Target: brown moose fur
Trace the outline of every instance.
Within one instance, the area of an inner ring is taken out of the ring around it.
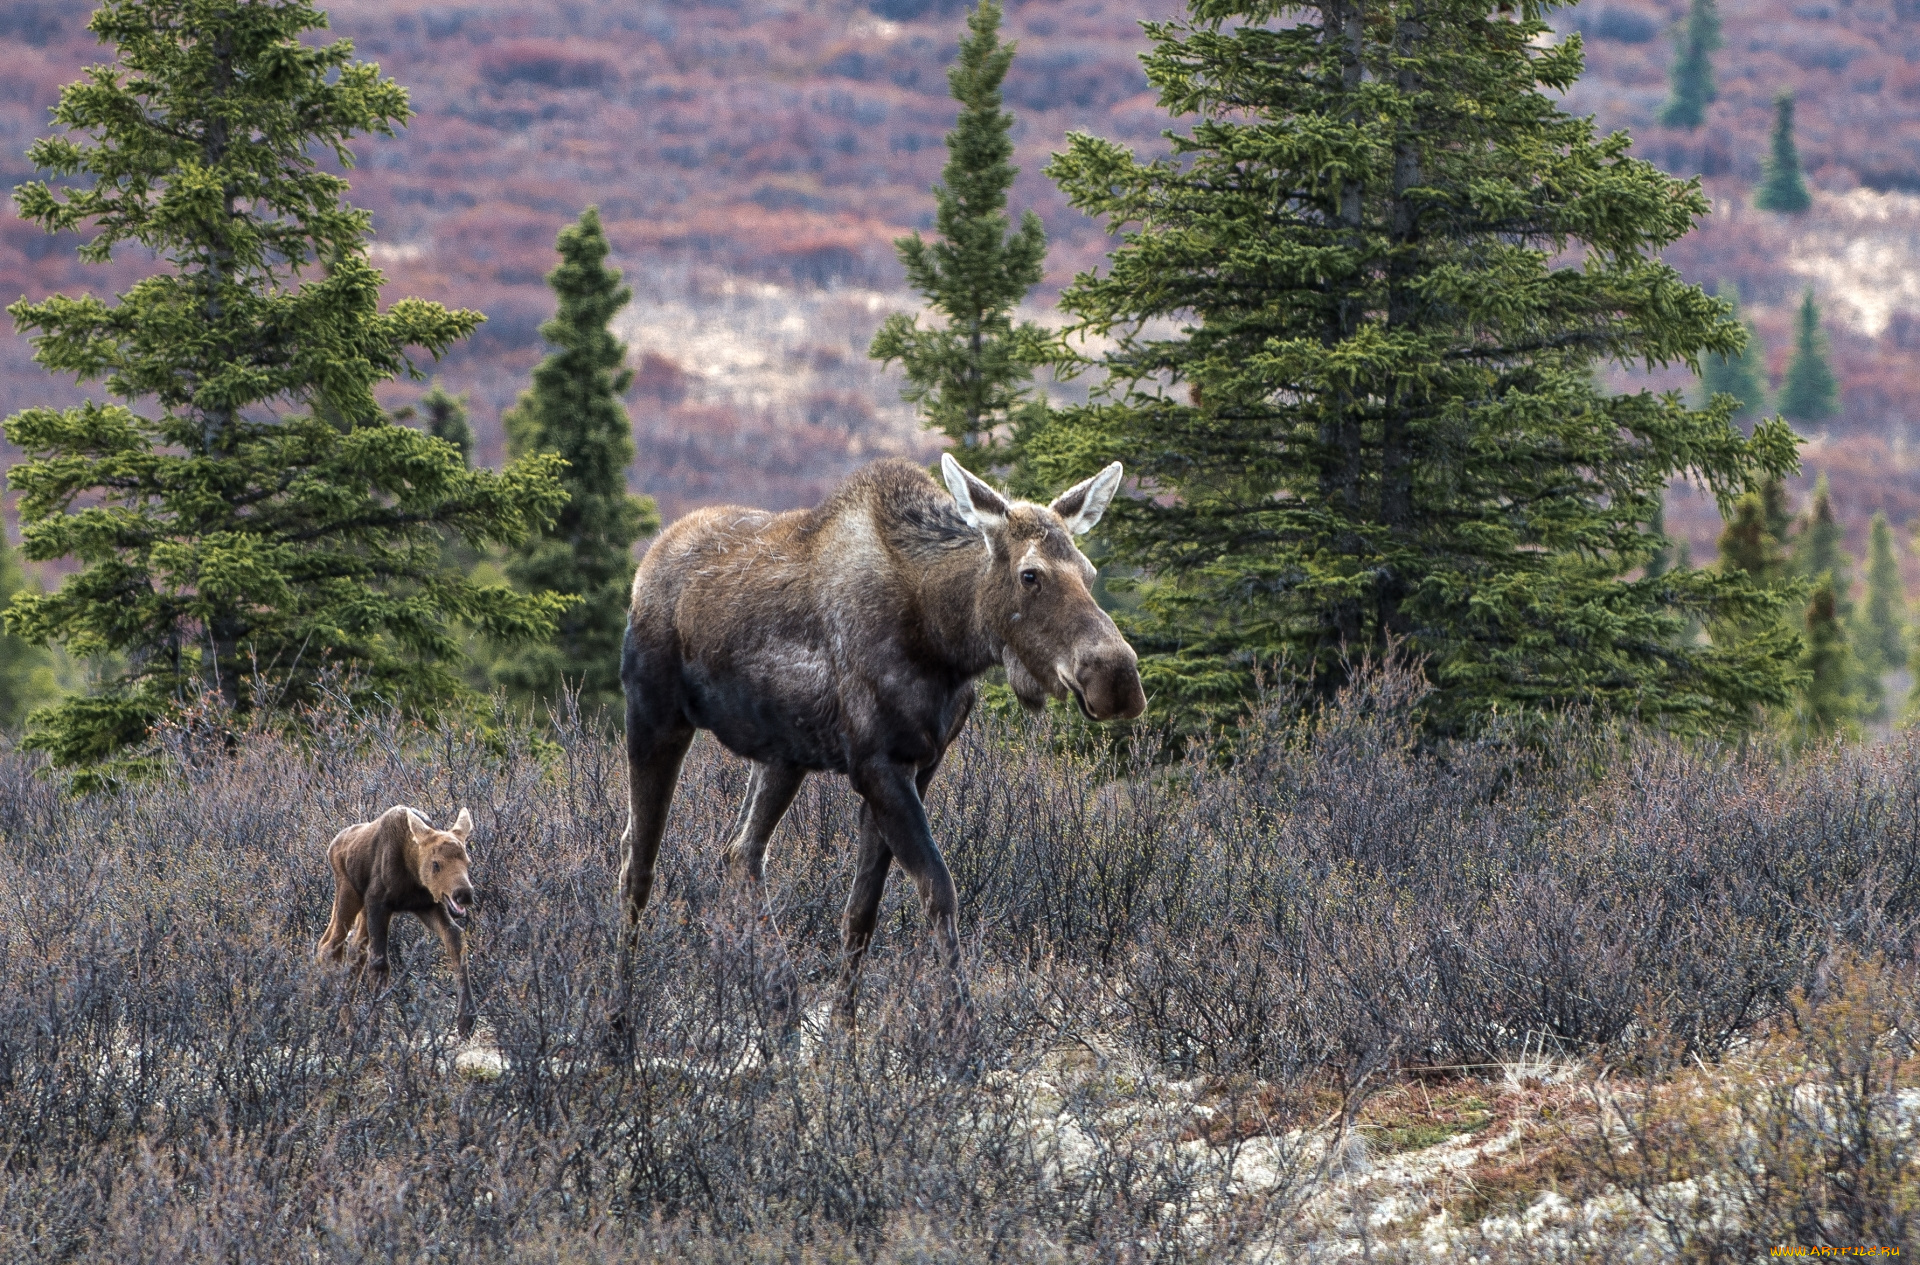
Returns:
[[[1029,707],[1071,694],[1090,718],[1135,717],[1146,707],[1134,653],[1088,591],[1095,571],[1071,539],[1095,524],[1121,481],[1118,462],[1046,505],[1009,501],[948,458],[942,459],[947,491],[908,461],[887,459],[855,473],[820,507],[780,514],[736,507],[705,508],[679,520],[654,543],[637,571],[623,663],[631,792],[619,893],[629,918],[636,922],[649,899],[657,853],[682,759],[698,728],[754,763],[749,788],[725,851],[726,864],[751,881],[760,879],[768,839],[810,770],[845,773],[863,799],[857,873],[845,910],[837,1015],[851,1025],[861,960],[871,940],[889,868],[896,860],[916,884],[961,1013],[969,1006],[959,964],[954,885],[927,821],[921,797],[974,703],[973,679],[1003,663],[1016,693]]]
[[[316,948],[316,959],[322,964],[365,956],[364,969],[381,985],[389,973],[388,939],[391,917],[397,913],[414,913],[441,937],[459,990],[458,1033],[468,1037],[475,1021],[464,956],[464,934],[459,924],[474,900],[467,843],[472,829],[472,817],[464,807],[450,831],[436,830],[412,809],[397,805],[372,821],[349,826],[333,837],[327,854],[337,887],[331,921]]]

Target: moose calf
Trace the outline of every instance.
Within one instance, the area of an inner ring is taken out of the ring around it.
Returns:
[[[411,808],[397,805],[372,821],[349,826],[334,837],[327,850],[337,889],[331,921],[316,949],[317,962],[339,962],[350,949],[355,960],[366,953],[365,969],[381,984],[387,979],[389,922],[395,913],[411,912],[436,931],[445,945],[459,990],[458,1033],[463,1039],[472,1033],[474,1014],[464,958],[464,937],[460,925],[474,899],[466,844],[472,831],[472,816],[462,807],[450,832],[435,829]]]

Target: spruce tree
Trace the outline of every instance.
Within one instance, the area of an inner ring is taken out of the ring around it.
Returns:
[[[522,648],[496,664],[494,676],[516,703],[539,706],[558,700],[564,687],[577,690],[583,711],[610,713],[621,701],[619,663],[634,564],[633,544],[660,525],[652,500],[629,493],[626,475],[636,456],[631,423],[621,398],[633,379],[625,363],[627,348],[612,335],[608,324],[633,297],[618,271],[605,264],[610,250],[596,208],[589,206],[576,223],[561,230],[556,245],[562,263],[546,278],[558,297],[558,312],[539,332],[554,349],[534,371],[532,385],[503,419],[513,455],[552,454],[564,459],[565,506],[547,529],[519,547],[506,564],[507,575],[524,591],[578,599],[560,618],[552,640]]]
[[[957,460],[980,473],[1013,461],[1020,439],[1043,423],[1046,402],[1030,389],[1034,369],[1054,359],[1051,339],[1037,324],[1012,321],[1013,309],[1042,278],[1047,239],[1037,214],[1026,210],[1016,231],[1009,231],[1007,200],[1018,169],[1011,164],[1013,115],[1002,109],[1001,84],[1016,50],[999,42],[1000,0],[983,0],[968,16],[968,34],[949,73],[950,93],[961,106],[957,123],[945,138],[949,157],[935,192],[938,241],[928,245],[917,232],[895,242],[909,284],[942,317],[940,326],[922,328],[915,316],[896,312],[885,321],[870,345],[870,356],[885,363],[900,360],[907,380],[902,397],[920,408],[928,424],[953,440]]]
[[[1794,740],[1800,747],[1835,735],[1850,736],[1857,733],[1859,719],[1867,706],[1857,690],[1861,670],[1849,646],[1839,614],[1833,585],[1825,580],[1815,587],[1805,613],[1805,645],[1800,664],[1805,679],[1794,712]]]
[[[1813,496],[1794,542],[1792,561],[1794,572],[1817,587],[1824,577],[1832,583],[1836,608],[1840,619],[1847,620],[1852,614],[1852,560],[1844,548],[1844,530],[1833,513],[1828,477],[1823,471],[1817,479]]]
[[[1775,97],[1775,117],[1770,140],[1770,154],[1763,164],[1762,183],[1754,198],[1755,208],[1789,214],[1801,214],[1811,207],[1811,198],[1803,177],[1794,137],[1794,98],[1792,92],[1783,92]]]
[[[17,303],[8,309],[48,370],[98,382],[121,402],[26,410],[6,420],[6,436],[30,458],[14,468],[28,557],[81,563],[57,592],[14,596],[7,627],[30,642],[62,641],[77,658],[116,652],[127,667],[96,696],[71,698],[35,714],[30,742],[96,785],[116,757],[203,684],[242,712],[266,698],[296,703],[326,668],[371,697],[428,709],[456,694],[454,620],[509,638],[546,631],[558,603],[474,585],[441,569],[438,528],[452,527],[473,541],[514,541],[553,510],[562,496],[550,460],[525,462],[500,474],[467,470],[450,445],[390,421],[374,402],[373,385],[412,369],[408,347],[439,355],[483,318],[410,298],[379,309],[380,274],[367,262],[368,215],[346,202],[347,182],[320,164],[350,166],[355,135],[390,134],[409,115],[405,92],[340,41],[307,43],[326,17],[303,0],[106,0],[89,25],[115,56],[63,90],[53,116],[62,133],[34,143],[29,160],[56,180],[24,184],[15,193],[21,216],[51,231],[91,232],[80,257],[102,263],[124,247],[155,254],[166,267],[111,302],[87,295]]]
[[[1717,288],[1717,296],[1727,304],[1729,318],[1740,323],[1746,337],[1741,350],[1733,354],[1708,353],[1700,357],[1700,374],[1703,390],[1708,398],[1717,393],[1725,393],[1740,403],[1734,414],[1735,421],[1750,422],[1765,412],[1767,396],[1767,376],[1764,350],[1755,325],[1741,316],[1737,286],[1732,281],[1722,281]]]
[[[1864,659],[1852,650],[1855,607],[1852,597],[1852,559],[1845,549],[1844,530],[1833,513],[1828,478],[1824,472],[1817,479],[1814,494],[1795,538],[1792,554],[1792,570],[1808,584],[1817,598],[1824,586],[1836,623],[1831,631],[1822,626],[1822,637],[1844,644],[1848,652],[1845,659],[1856,676],[1844,689],[1857,716],[1879,716],[1885,702],[1877,670],[1869,670]],[[1812,677],[1803,690],[1827,690],[1830,684]],[[1813,628],[1814,616],[1810,609],[1808,628]]]
[[[1875,673],[1897,670],[1906,667],[1906,594],[1891,530],[1884,512],[1876,512],[1871,523],[1866,582],[1866,593],[1859,646],[1862,660]]]
[[[1789,543],[1795,520],[1795,514],[1790,493],[1781,477],[1770,476],[1763,481],[1759,491],[1759,499],[1763,510],[1766,529],[1782,545]]]
[[[31,709],[54,698],[58,691],[51,654],[42,646],[36,646],[19,637],[0,631],[0,735],[15,735]],[[4,532],[0,530],[0,610],[17,594],[28,587],[28,579],[17,552],[7,541]]]
[[[1789,420],[1810,423],[1824,420],[1838,412],[1838,392],[1836,380],[1828,361],[1826,339],[1819,327],[1819,315],[1810,286],[1803,294],[1803,301],[1797,313],[1794,349],[1786,369],[1778,402],[1780,413]]]
[[[1718,540],[1719,571],[1773,597],[1773,604],[1729,612],[1708,624],[1714,643],[1735,654],[1789,656],[1795,663],[1790,679],[1795,698],[1806,680],[1801,665],[1804,643],[1786,617],[1789,608],[1798,610],[1804,587],[1792,579],[1789,555],[1782,542],[1786,503],[1783,485],[1772,481],[1760,491],[1739,496],[1725,516],[1725,526]],[[1753,709],[1748,718],[1757,723],[1765,713],[1764,704]],[[1786,700],[1778,695],[1761,703],[1776,706]]]
[[[426,432],[452,445],[458,453],[463,464],[471,466],[475,439],[470,421],[469,398],[466,394],[455,396],[446,391],[436,378],[426,393],[405,413],[420,420]]]
[[[1435,690],[1425,706],[1436,732],[1468,730],[1488,717],[1580,705],[1695,729],[1747,723],[1755,704],[1788,698],[1793,660],[1777,646],[1689,645],[1688,621],[1777,609],[1780,599],[1742,576],[1710,569],[1635,578],[1656,544],[1643,529],[1670,481],[1685,470],[1726,501],[1795,466],[1795,441],[1782,425],[1762,423],[1749,440],[1731,425],[1731,400],[1692,410],[1675,394],[1597,392],[1594,362],[1696,363],[1701,353],[1737,353],[1741,327],[1657,257],[1708,209],[1697,184],[1673,180],[1555,104],[1582,71],[1578,39],[1546,45],[1542,8],[1483,0],[1393,0],[1363,9],[1345,0],[1285,9],[1262,0],[1194,0],[1187,20],[1148,24],[1147,74],[1165,106],[1191,121],[1168,162],[1142,163],[1121,145],[1077,133],[1049,170],[1073,204],[1127,233],[1105,273],[1080,275],[1063,299],[1080,332],[1111,339],[1094,403],[1067,411],[1027,446],[1039,474],[1057,484],[1120,457],[1154,494],[1115,504],[1107,531],[1120,561],[1142,571],[1142,618],[1130,621],[1154,697],[1186,714],[1237,706],[1269,665],[1338,689],[1351,662],[1395,644],[1423,658]]]
[[[1764,497],[1750,492],[1736,500],[1718,541],[1719,565],[1722,571],[1741,573],[1758,587],[1775,588],[1788,578],[1788,554],[1769,522]]]
[[[466,395],[453,396],[435,379],[416,403],[398,410],[394,415],[395,420],[415,424],[426,433],[451,445],[459,455],[462,466],[471,467],[474,437],[469,418],[469,401]],[[449,527],[440,529],[443,568],[470,573],[481,559],[481,551],[468,542],[457,530]]]
[[[1686,25],[1676,40],[1676,57],[1670,69],[1670,96],[1659,112],[1659,123],[1668,127],[1697,128],[1704,120],[1706,107],[1717,98],[1711,54],[1721,46],[1720,25],[1714,0],[1691,0]]]
[[[1674,557],[1672,540],[1666,535],[1664,516],[1664,497],[1662,497],[1647,525],[1651,553],[1644,565],[1644,572],[1649,579],[1657,578],[1673,569]]]

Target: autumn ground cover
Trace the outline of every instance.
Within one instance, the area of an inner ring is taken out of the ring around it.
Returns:
[[[978,1025],[959,1045],[932,1035],[939,992],[913,905],[895,885],[865,982],[862,1031],[849,1042],[822,1022],[855,832],[854,798],[836,779],[813,778],[776,838],[769,866],[770,933],[715,867],[746,769],[703,740],[689,760],[635,960],[633,1009],[617,1027],[614,842],[625,819],[617,743],[564,720],[541,745],[364,715],[315,714],[309,738],[165,734],[166,778],[108,795],[71,798],[17,753],[0,760],[0,1256],[23,1260],[1295,1260],[1351,1251],[1603,1260],[1635,1250],[1729,1260],[1763,1242],[1914,1233],[1913,955],[1920,898],[1920,743],[1836,750],[1795,763],[1568,731],[1553,761],[1488,743],[1423,753],[1404,720],[1411,680],[1378,673],[1313,722],[1252,724],[1233,764],[1089,747],[1053,726],[990,718],[972,726],[936,782],[930,809],[961,889]],[[310,961],[331,895],[321,849],[333,829],[401,801],[438,817],[471,807],[481,901],[471,938],[481,1031],[460,1046],[439,947],[405,924],[393,995],[373,999]],[[769,979],[797,970],[807,1017],[789,1034]]]

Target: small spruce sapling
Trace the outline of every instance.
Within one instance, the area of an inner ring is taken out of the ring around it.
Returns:
[[[999,0],[983,0],[969,15],[968,32],[948,77],[952,95],[962,108],[945,141],[950,155],[935,190],[937,241],[929,244],[917,233],[895,241],[909,284],[943,318],[940,327],[922,327],[915,316],[898,312],[887,318],[871,343],[869,356],[884,363],[900,361],[906,378],[903,397],[921,409],[927,424],[950,437],[956,458],[976,473],[1017,464],[1020,442],[1044,422],[1047,403],[1030,387],[1035,369],[1057,359],[1054,340],[1036,323],[1012,320],[1013,309],[1042,278],[1047,239],[1037,214],[1026,210],[1017,230],[1009,231],[1007,200],[1014,177],[1011,113],[1002,109],[1001,85],[1016,48],[999,42]]]
[[[618,271],[605,263],[611,250],[595,207],[588,207],[575,224],[562,228],[555,246],[562,260],[547,279],[559,299],[557,313],[539,332],[554,349],[534,371],[532,384],[504,418],[512,455],[550,454],[563,459],[566,503],[548,527],[518,547],[506,564],[506,573],[522,591],[565,597],[573,604],[559,617],[554,635],[497,660],[492,674],[514,703],[538,708],[558,701],[564,689],[575,689],[583,712],[608,716],[621,704],[620,657],[635,563],[633,544],[660,525],[653,500],[630,493],[626,477],[636,455],[631,423],[621,398],[632,383],[632,371],[625,367],[627,348],[610,332],[610,322],[633,297]]]
[[[1775,99],[1775,118],[1770,139],[1770,152],[1763,164],[1762,184],[1753,199],[1757,209],[1799,215],[1811,207],[1811,197],[1803,176],[1794,136],[1795,101],[1792,92],[1782,92]]]
[[[1722,281],[1717,288],[1717,297],[1727,304],[1729,318],[1739,323],[1745,334],[1744,346],[1736,353],[1709,352],[1700,357],[1700,374],[1703,392],[1708,400],[1715,394],[1727,394],[1740,403],[1734,414],[1735,421],[1749,424],[1765,412],[1768,397],[1765,352],[1757,330],[1751,321],[1742,316],[1737,286],[1731,281]]]
[[[1862,660],[1876,672],[1896,671],[1907,666],[1907,598],[1891,528],[1884,512],[1876,512],[1871,522],[1866,579],[1866,592],[1859,643]]]
[[[1691,0],[1687,21],[1676,37],[1675,59],[1670,69],[1670,93],[1659,114],[1659,122],[1668,127],[1697,128],[1704,120],[1706,107],[1717,98],[1711,54],[1721,46],[1720,24],[1714,0]]]
[[[1838,385],[1828,359],[1827,341],[1819,326],[1819,313],[1810,287],[1805,290],[1796,318],[1794,347],[1783,380],[1778,402],[1781,415],[1794,422],[1812,423],[1825,420],[1838,412]]]

